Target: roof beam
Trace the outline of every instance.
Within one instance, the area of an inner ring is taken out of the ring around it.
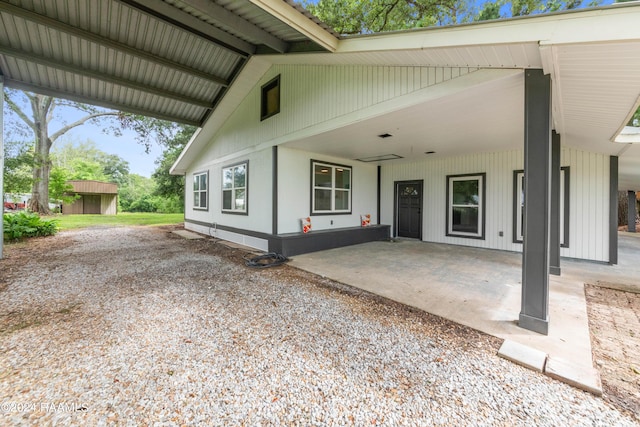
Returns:
[[[268,0],[249,0],[254,4],[302,34],[308,37],[313,41],[329,51],[334,52],[338,47],[339,40],[335,36],[324,29],[290,5],[286,2],[281,0],[272,1]]]
[[[156,87],[113,76],[112,75],[89,70],[78,65],[65,63],[60,61],[39,57],[34,54],[21,51],[0,45],[0,54],[2,54],[55,69],[82,76],[96,79],[105,82],[149,93],[154,95],[205,108],[212,108],[211,102],[190,97],[168,90],[161,89]]]
[[[49,96],[57,97],[81,103],[100,106],[106,108],[118,111],[123,111],[173,122],[178,122],[195,126],[199,126],[202,124],[199,121],[176,117],[141,108],[127,106],[119,104],[106,100],[54,90],[50,88],[7,78],[5,76],[5,86],[17,89],[36,93]]]
[[[280,53],[285,53],[290,49],[287,43],[239,16],[209,0],[182,0],[183,3],[194,9],[206,15],[223,26],[232,28],[233,30],[250,38],[260,40],[265,45]]]
[[[228,86],[229,82],[224,78],[192,68],[171,60],[159,57],[150,53],[137,49],[122,43],[107,39],[100,35],[85,31],[62,22],[19,7],[11,4],[0,1],[0,12],[5,12],[39,24],[106,47],[140,58],[144,60],[177,70],[220,85]]]
[[[166,3],[160,0],[119,0],[120,2],[128,5],[185,30],[198,35],[221,46],[245,57],[255,52],[255,46],[212,25],[203,21],[192,15]]]

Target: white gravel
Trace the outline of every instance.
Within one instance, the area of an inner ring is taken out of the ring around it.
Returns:
[[[211,241],[185,241],[157,228],[111,228],[64,232],[49,241],[54,243],[40,258],[24,263],[30,245],[7,248],[8,257],[0,262],[0,425],[147,425],[162,426],[201,425],[225,426],[312,425],[395,425],[614,426],[637,425],[634,421],[596,397],[496,357],[499,341],[480,333],[287,267],[255,271],[227,258],[231,251]]]

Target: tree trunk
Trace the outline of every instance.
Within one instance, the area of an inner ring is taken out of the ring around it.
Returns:
[[[57,104],[57,99],[47,96],[28,92],[24,92],[30,103],[33,116],[33,122],[29,117],[11,97],[0,92],[0,96],[5,96],[5,100],[9,108],[28,126],[33,130],[35,137],[35,148],[32,193],[28,206],[31,211],[43,214],[50,214],[49,203],[49,178],[51,167],[50,150],[56,139],[70,130],[90,120],[105,116],[118,116],[122,113],[111,111],[96,111],[77,103],[77,108],[88,113],[86,116],[64,126],[56,132],[49,136],[49,121]],[[137,119],[131,119],[131,123],[135,123]]]
[[[628,221],[628,195],[626,191],[618,191],[618,226],[627,225]]]
[[[36,138],[35,143],[35,153],[33,175],[32,197],[29,203],[29,209],[34,212],[47,215],[51,213],[49,206],[49,174],[51,166],[50,153],[52,142],[48,136],[48,127],[47,116],[49,108],[46,104],[45,98],[38,95],[32,100],[33,106],[35,133]]]

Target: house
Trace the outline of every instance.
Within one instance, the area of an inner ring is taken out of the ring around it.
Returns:
[[[117,212],[117,199],[118,189],[116,183],[104,182],[89,180],[72,180],[66,182],[74,188],[70,195],[76,195],[77,197],[71,204],[63,203],[62,210],[62,214],[96,214],[115,215]]]
[[[448,27],[341,38],[290,0],[193,1],[181,0],[147,2],[103,0],[108,14],[96,15],[89,0],[49,2],[39,1],[18,3],[0,2],[0,89],[7,86],[200,126],[172,170],[187,177],[185,227],[258,248],[289,254],[395,236],[524,253],[520,326],[545,333],[548,322],[548,274],[560,274],[560,255],[613,264],[617,262],[616,192],[640,188],[640,144],[613,142],[639,105],[640,83],[640,4],[632,2],[591,9]],[[302,219],[310,218],[311,232],[303,233]],[[372,226],[361,226],[367,214]]]
[[[330,231],[335,244],[351,243],[350,238],[340,239],[360,227],[360,214],[371,214],[372,223],[390,227],[386,237],[411,237],[429,241],[513,251],[522,251],[526,122],[537,120],[533,127],[548,126],[541,132],[554,136],[554,159],[561,164],[556,185],[559,195],[561,256],[614,263],[615,251],[609,218],[611,188],[625,159],[638,160],[640,147],[611,142],[638,106],[640,79],[640,32],[633,23],[640,9],[636,7],[615,7],[476,24],[341,39],[337,52],[253,57],[202,129],[196,134],[171,171],[187,175],[186,228],[208,233],[212,227],[220,237],[265,250],[279,250],[288,255],[318,249],[312,234]],[[303,237],[300,218],[311,217],[312,232]],[[640,182],[630,174],[620,178],[621,185],[640,186]],[[549,100],[526,101],[544,89]],[[287,243],[303,239],[308,245]],[[548,124],[542,122],[547,114],[553,117]]]
[[[457,26],[342,38],[334,51],[252,56],[223,99],[174,164],[171,173],[187,175],[185,227],[256,248],[290,255],[391,237],[407,237],[427,241],[511,251],[523,251],[523,309],[520,324],[546,334],[545,296],[549,273],[560,274],[560,256],[614,264],[617,260],[617,189],[640,188],[639,171],[633,167],[640,157],[640,146],[613,142],[640,104],[640,4],[601,8]],[[361,215],[370,215],[372,227],[361,227]],[[311,232],[303,233],[302,219],[309,218]]]

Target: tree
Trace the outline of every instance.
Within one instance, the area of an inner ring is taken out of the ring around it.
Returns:
[[[454,10],[460,2],[456,0],[396,0],[392,1],[378,0],[365,1],[355,0],[319,0],[315,5],[312,1],[308,0],[304,3],[308,10],[327,24],[340,34],[363,34],[436,25],[439,18],[448,10]]]
[[[10,112],[14,113],[27,127],[33,134],[35,138],[32,195],[29,207],[32,211],[45,214],[49,213],[49,176],[51,168],[50,150],[56,140],[70,130],[91,121],[95,122],[108,117],[113,118],[111,126],[105,127],[105,131],[109,131],[118,135],[122,129],[133,129],[137,135],[137,141],[149,147],[154,139],[161,142],[169,136],[176,125],[169,122],[126,113],[101,109],[97,107],[34,93],[14,90],[6,88],[4,93],[5,103]],[[48,128],[56,116],[56,109],[63,106],[71,108],[84,114],[84,116],[71,123],[62,122],[62,127],[53,132]],[[24,129],[14,125],[14,130],[24,133]]]
[[[144,198],[148,198],[153,192],[155,188],[154,182],[149,178],[136,174],[129,174],[127,180],[123,186],[119,187],[119,202],[121,210],[126,211],[131,211],[132,206],[136,208],[135,202]]]
[[[167,142],[167,148],[163,153],[161,158],[156,161],[157,167],[152,176],[156,183],[156,188],[153,194],[174,200],[183,209],[184,205],[185,177],[181,176],[170,175],[169,170],[178,158],[183,149],[191,138],[196,129],[195,127],[184,125],[178,132],[174,138]]]
[[[67,183],[70,178],[66,170],[55,166],[51,168],[49,179],[49,192],[50,196],[57,204],[61,202],[68,204],[74,203],[72,202],[80,196],[70,194],[73,192],[73,186]]]
[[[640,107],[639,107],[632,116],[630,120],[627,124],[627,126],[638,127],[640,127]]]
[[[4,171],[4,192],[11,194],[29,193],[32,181],[33,155],[32,144],[18,141],[7,141],[4,145],[5,170]]]
[[[356,0],[305,0],[304,5],[309,11],[327,24],[340,34],[363,34],[386,31],[442,25],[458,24],[468,22],[502,18],[577,8],[582,6],[583,0],[494,0],[480,3],[466,0],[370,0],[366,1]],[[592,0],[587,6],[594,6],[600,3],[600,0]],[[503,10],[504,16],[500,15]]]
[[[49,201],[49,176],[51,168],[50,151],[53,144],[58,138],[70,130],[87,122],[105,116],[116,116],[119,112],[109,111],[102,111],[87,105],[71,102],[48,96],[27,92],[21,92],[6,88],[4,95],[7,107],[24,122],[33,133],[35,137],[33,165],[33,172],[32,195],[28,206],[32,211],[46,214],[50,213],[48,205]],[[63,126],[51,134],[48,126],[54,117],[55,109],[61,105],[68,105],[86,113],[84,117]],[[20,94],[24,94],[30,107],[30,114],[26,113],[27,108],[20,108]]]
[[[96,143],[89,139],[85,141],[77,143],[68,141],[54,148],[51,153],[51,157],[53,165],[67,170],[69,174],[69,179],[108,181],[123,185],[126,181],[129,171],[129,163],[117,155],[104,152],[97,147]]]

